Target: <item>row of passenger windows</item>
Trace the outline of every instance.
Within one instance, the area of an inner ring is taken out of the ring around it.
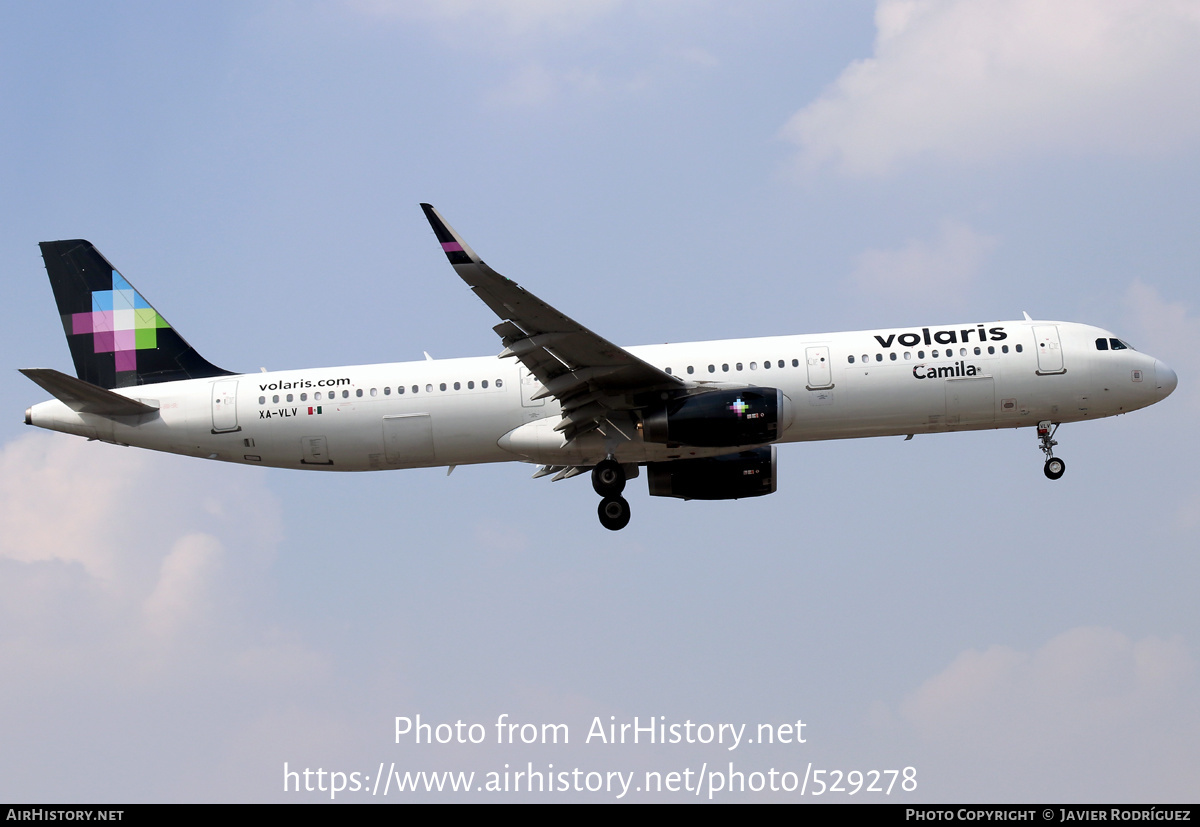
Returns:
[[[956,354],[954,348],[946,348],[944,352],[937,349],[930,351],[930,358],[955,358]],[[957,356],[968,357],[968,348],[959,348]],[[916,351],[916,359],[925,359],[927,354],[924,350]],[[975,346],[972,353],[977,356],[983,355],[981,346]],[[910,361],[913,357],[912,351],[905,351],[902,358]],[[896,352],[888,353],[890,361],[896,361],[900,358]],[[997,351],[996,346],[987,346],[988,355],[994,355]],[[884,361],[883,353],[876,353],[874,357],[876,362]],[[862,363],[867,363],[871,360],[869,354],[863,354],[861,358]],[[1009,345],[1003,345],[999,348],[1001,353],[1009,353]],[[1022,344],[1017,344],[1014,349],[1018,353],[1024,352]],[[856,358],[853,354],[848,357],[848,362],[852,364],[856,362]]]
[[[760,364],[764,370],[771,369],[773,365],[772,360],[766,360]],[[750,362],[748,367],[751,371],[759,369],[759,362]],[[720,366],[721,372],[729,372],[731,368],[730,364],[725,363]],[[717,367],[714,363],[707,366],[707,372],[712,373],[717,372]],[[786,361],[781,359],[773,364],[781,369],[786,366]],[[744,364],[739,362],[734,365],[734,370],[739,371],[744,371]],[[687,374],[695,374],[695,366],[689,365],[686,369]],[[801,362],[797,359],[792,359],[791,362],[792,367],[798,367]],[[664,369],[667,374],[672,375],[674,370],[670,367]]]
[[[433,393],[436,389],[443,392],[452,389],[458,391],[463,389],[464,383],[460,382],[453,382],[452,384],[442,383],[437,384],[427,383],[424,387],[424,393]],[[371,388],[365,392],[362,388],[354,390],[354,396],[359,399],[365,396],[376,397],[380,395],[380,388]],[[329,402],[338,399],[337,391],[328,391],[325,397]],[[394,391],[396,395],[404,395],[406,391],[406,386],[397,386]],[[472,380],[465,383],[465,388],[470,391],[476,388],[476,382]],[[312,395],[313,401],[322,401],[323,396],[322,392],[318,391]],[[383,387],[382,396],[390,396],[393,392],[392,387]],[[412,394],[417,394],[421,392],[421,385],[414,385],[410,386]],[[309,398],[309,393],[299,393],[299,402],[306,402]],[[478,384],[481,389],[489,389],[489,380],[483,380]],[[349,399],[351,395],[350,390],[342,390],[340,398]],[[286,394],[285,401],[289,403],[296,401],[294,394]],[[503,388],[503,379],[495,379],[494,388]],[[278,404],[281,400],[280,395],[274,395],[271,399],[272,404]],[[266,396],[260,396],[258,402],[265,405],[267,400]]]
[[[786,360],[764,360],[760,366],[767,371],[773,367],[780,369],[787,367]],[[954,348],[946,348],[944,352],[937,349],[931,351],[931,358],[955,358]],[[1112,349],[1122,349],[1127,346],[1115,339],[1111,339]],[[1097,339],[1096,344],[1099,350],[1108,350],[1104,339]],[[728,372],[732,369],[730,363],[721,363],[720,372]],[[746,368],[743,362],[733,364],[733,369],[740,372]],[[425,393],[433,393],[436,385],[429,383],[425,385]],[[760,363],[752,361],[748,365],[750,371],[758,370]],[[717,372],[717,365],[709,364],[706,371],[711,374]],[[399,386],[394,390],[397,395],[405,394],[406,386]],[[450,388],[445,382],[437,385],[439,391],[446,391]],[[903,360],[912,360],[912,351],[904,351]],[[875,362],[884,362],[883,353],[875,353]],[[322,401],[322,392],[313,393],[313,401]],[[330,400],[336,400],[337,391],[330,391],[326,397]],[[982,347],[977,346],[972,349],[975,356],[982,355]],[[968,348],[959,348],[958,356],[968,356]],[[381,392],[385,396],[392,395],[391,387],[384,387]],[[454,382],[451,387],[456,391],[462,389],[462,382]],[[368,395],[375,398],[379,393],[379,389],[371,388]],[[420,385],[411,385],[411,393],[416,394],[420,392]],[[468,381],[465,388],[469,390],[476,388],[475,381]],[[918,359],[926,358],[925,350],[920,350],[915,354]],[[897,361],[899,357],[895,351],[888,354],[891,361]],[[988,355],[996,354],[996,346],[987,346]],[[800,359],[792,358],[791,367],[800,367]],[[691,376],[697,369],[690,364],[685,370]],[[503,379],[495,379],[495,388],[503,388]],[[308,393],[300,393],[299,402],[308,401]],[[479,385],[483,389],[489,388],[489,380],[482,380]],[[1009,345],[1001,345],[1000,353],[1009,353]],[[863,363],[870,362],[870,356],[866,353],[860,358]],[[364,397],[364,389],[356,389],[355,397]],[[341,398],[350,398],[350,390],[342,390]],[[286,394],[286,402],[295,402],[293,394]],[[855,355],[849,355],[848,362],[853,364],[857,361]],[[272,404],[280,403],[280,396],[272,396]],[[1019,344],[1014,346],[1017,353],[1023,352],[1023,346]],[[266,404],[266,396],[259,396],[259,404]],[[673,376],[673,368],[665,367],[665,372]]]
[[[955,348],[946,348],[945,350],[935,349],[930,352],[930,358],[955,358]],[[784,368],[788,365],[784,359],[774,361],[766,360],[761,363],[762,369]],[[895,351],[888,354],[890,361],[897,361],[901,358],[910,361],[913,357],[913,352],[905,351],[901,357]],[[743,371],[745,366],[739,361],[732,366],[734,371]],[[724,363],[720,365],[720,372],[730,372],[731,364]],[[963,347],[958,350],[958,356],[967,357],[969,348]],[[708,364],[707,373],[717,373],[718,367],[714,364]],[[916,352],[916,358],[925,360],[927,351],[921,350]],[[995,355],[997,350],[996,346],[989,346],[985,349],[989,355]],[[748,366],[750,370],[757,370],[760,366],[759,362],[750,362]],[[983,350],[979,345],[972,349],[974,355],[982,355]],[[876,353],[874,357],[876,362],[884,362],[884,354]],[[862,354],[861,363],[868,363],[871,358],[869,354]],[[695,366],[688,365],[686,369],[688,375],[696,373]],[[800,360],[795,358],[791,360],[791,367],[800,367]],[[1001,345],[1000,352],[1005,354],[1009,353],[1009,345]],[[850,355],[847,362],[854,364],[857,360],[856,356]],[[1023,352],[1023,345],[1017,344],[1014,349],[1018,353]],[[673,375],[673,369],[666,366],[665,372]],[[1100,344],[1101,340],[1097,340],[1097,348],[1104,349]]]

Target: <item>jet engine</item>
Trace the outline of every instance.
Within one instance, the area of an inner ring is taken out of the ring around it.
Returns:
[[[746,451],[710,458],[679,460],[667,462],[649,463],[646,467],[650,495],[702,500],[719,500],[755,497],[775,493],[777,482],[776,447],[772,445]]]
[[[649,411],[643,419],[642,436],[646,442],[665,444],[671,443],[696,447],[731,447],[743,445],[757,445],[773,442],[780,437],[780,412],[783,407],[783,393],[775,388],[749,387],[729,390],[715,390],[677,398]]]

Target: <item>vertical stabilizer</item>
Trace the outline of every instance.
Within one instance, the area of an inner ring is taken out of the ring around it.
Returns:
[[[89,242],[82,239],[39,243],[79,379],[104,388],[126,387],[186,379],[230,375],[229,371],[214,366],[197,353]]]

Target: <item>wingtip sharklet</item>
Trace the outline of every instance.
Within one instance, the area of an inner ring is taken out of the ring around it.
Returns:
[[[482,260],[445,221],[431,204],[422,202],[420,205],[451,265],[466,264],[482,264]]]

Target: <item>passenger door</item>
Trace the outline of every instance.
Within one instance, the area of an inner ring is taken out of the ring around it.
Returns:
[[[213,383],[211,403],[212,427],[212,434],[234,432],[240,430],[237,418],[236,400],[237,380],[220,380]]]

